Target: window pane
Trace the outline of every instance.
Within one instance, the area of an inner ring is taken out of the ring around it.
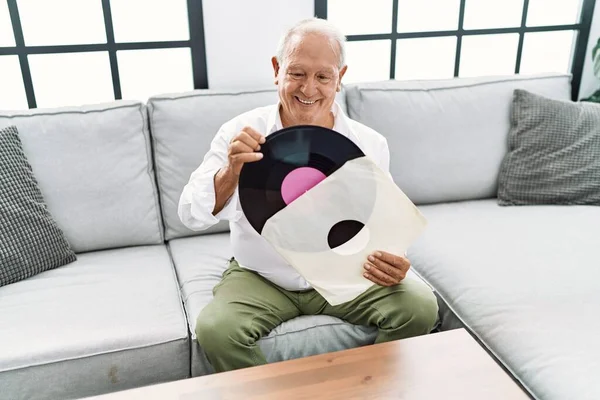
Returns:
[[[348,42],[346,48],[348,69],[343,79],[344,84],[356,82],[360,82],[388,80],[390,75],[391,43],[389,40],[377,40],[375,41],[366,41]]]
[[[398,9],[398,24],[397,28],[398,32],[412,32],[431,31],[454,30],[458,29],[459,12],[460,0],[399,0]]]
[[[9,110],[28,109],[28,104],[26,98],[18,56],[14,56],[0,56],[0,89],[0,109]]]
[[[392,24],[392,0],[371,0],[367,1],[361,0],[330,0],[327,2],[328,10],[328,20],[340,28],[345,35],[367,34],[380,33],[390,33]]]
[[[269,15],[278,15],[267,23],[262,23],[260,29],[250,29],[255,25],[254,21],[264,20],[265,16],[264,8],[255,6],[257,1],[223,0],[203,1],[203,9],[208,80],[209,88],[219,90],[251,90],[259,88],[273,87],[274,73],[270,60],[276,51],[280,35],[297,22],[299,17],[308,17],[314,14],[314,1],[290,1],[270,0]],[[235,8],[235,13],[230,11]]]
[[[574,47],[575,37],[575,31],[558,31],[554,32],[540,32],[526,33],[524,38],[520,72],[524,74],[550,72],[555,72],[568,73],[570,69],[572,51]]]
[[[48,45],[106,43],[106,37],[101,0],[57,0],[49,1],[27,0],[19,0],[18,4],[25,42],[28,46]]]
[[[0,47],[10,47],[15,46],[14,36],[7,3],[5,0],[4,2],[0,2]]]
[[[472,76],[499,75],[514,75],[519,35],[515,33],[510,34],[477,35],[467,36],[463,36],[459,69],[459,76],[463,77]]]
[[[579,14],[581,6],[581,0],[530,0],[529,2],[527,18],[527,26],[559,25],[566,24],[573,24],[579,22]]]
[[[191,52],[189,48],[173,49],[131,50],[117,52],[120,79],[123,99],[132,99],[145,101],[152,96],[172,92],[181,92],[193,90],[193,81]]]
[[[87,52],[85,53],[46,54],[28,56],[36,99],[38,107],[75,106],[85,104],[113,101],[114,97],[108,52]]]
[[[467,29],[501,28],[512,27],[517,27],[521,25],[523,9],[523,0],[467,0],[465,8],[465,17],[463,27]]]
[[[185,0],[157,0],[153,1],[141,0],[110,0],[115,38],[115,42],[139,42],[162,41],[189,40],[189,31],[187,5]]]
[[[403,39],[397,41],[396,66],[396,79],[432,79],[449,78],[453,77],[456,51],[456,46],[457,38],[453,36],[451,37],[419,38],[415,39]]]

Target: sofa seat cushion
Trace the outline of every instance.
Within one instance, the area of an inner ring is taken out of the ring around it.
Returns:
[[[73,398],[126,389],[149,384],[189,377],[189,348],[186,324],[174,271],[166,247],[157,245],[79,254],[76,262],[0,288],[0,341],[2,349],[0,357],[0,379],[3,398],[19,399]]]
[[[539,399],[600,399],[600,383],[595,372],[600,370],[600,343],[597,339],[600,328],[600,303],[598,250],[600,246],[600,208],[591,206],[541,206],[501,207],[495,199],[424,206],[420,208],[429,222],[426,232],[408,252],[414,266],[462,321],[503,364]]]
[[[219,282],[231,256],[228,232],[208,235],[176,239],[169,242],[179,281],[187,314],[189,327],[192,337],[192,376],[209,374],[214,371],[208,362],[196,339],[195,332],[196,318],[200,312],[213,298],[212,289]],[[261,339],[258,344],[269,362],[275,362],[350,348],[373,343],[377,333],[376,328],[353,325],[334,317],[321,315],[322,316],[301,316],[285,322],[276,328],[267,336]]]

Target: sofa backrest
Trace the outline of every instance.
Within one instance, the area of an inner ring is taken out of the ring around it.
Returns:
[[[391,154],[390,169],[395,182],[413,202],[420,204],[488,198],[496,197],[499,168],[506,153],[510,111],[514,89],[520,88],[555,99],[569,100],[571,91],[571,76],[564,74],[546,74],[542,75],[524,75],[420,81],[389,81],[346,86],[348,113],[350,117],[376,130],[387,138]]]
[[[119,101],[112,103],[60,109],[38,109],[14,112],[0,112],[0,128],[12,125],[17,126],[24,148],[49,210],[76,252],[83,252],[110,248],[163,243],[162,225],[151,157],[146,109],[143,103],[128,101]]]
[[[229,223],[223,222],[203,232],[192,232],[180,222],[177,211],[180,195],[191,174],[200,164],[220,126],[230,119],[248,110],[278,102],[275,88],[249,92],[204,90],[156,96],[148,100],[147,106],[137,101],[121,101],[105,104],[8,112],[0,111],[0,128],[16,124],[24,147],[50,211],[76,251],[81,252],[137,245],[157,244],[163,241],[192,235],[228,231]],[[499,167],[506,152],[510,108],[514,89],[521,88],[552,98],[570,100],[571,75],[561,74],[546,75],[493,77],[422,81],[389,81],[346,86],[336,99],[350,117],[378,131],[388,139],[391,155],[391,172],[395,181],[415,203],[420,204],[495,197]]]
[[[199,167],[221,125],[240,114],[255,108],[277,103],[278,96],[275,88],[255,91],[232,91],[200,90],[184,93],[155,96],[148,100],[150,127],[153,140],[154,156],[165,229],[165,239],[170,240],[179,237],[229,231],[228,221],[222,221],[209,229],[199,232],[191,231],[181,223],[177,212],[180,196],[193,171]],[[345,95],[342,90],[336,101],[346,110]]]

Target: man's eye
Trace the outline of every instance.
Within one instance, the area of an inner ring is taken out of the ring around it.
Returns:
[[[292,76],[298,78],[303,76],[303,74],[301,73],[291,73]]]
[[[327,76],[322,75],[317,78],[320,80],[327,80],[331,79],[331,78]]]

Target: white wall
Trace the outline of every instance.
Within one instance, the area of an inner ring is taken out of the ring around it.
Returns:
[[[270,58],[275,55],[276,48],[280,35],[288,28],[299,20],[312,17],[314,13],[314,0],[203,0],[203,6],[209,88],[214,89],[246,89],[274,87],[274,76]]]
[[[593,69],[593,62],[591,58],[591,52],[597,41],[600,36],[600,1],[597,1],[595,7],[586,54],[580,89],[579,94],[579,98],[587,97],[600,88],[600,80],[594,76]]]

